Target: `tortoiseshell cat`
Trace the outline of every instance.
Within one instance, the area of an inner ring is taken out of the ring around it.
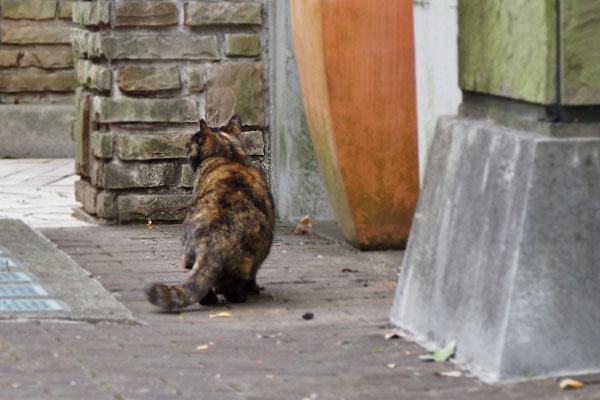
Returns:
[[[259,171],[251,165],[248,157],[241,147],[242,120],[236,115],[231,118],[225,130],[212,129],[207,126],[204,120],[200,120],[200,131],[193,135],[187,147],[188,160],[194,173],[194,199],[184,219],[184,238],[183,261],[185,268],[191,269],[188,279],[183,285],[168,286],[164,284],[155,284],[146,290],[147,298],[151,303],[168,310],[185,307],[198,302],[205,305],[218,303],[217,294],[223,294],[229,302],[244,302],[248,293],[257,293],[256,274],[261,264],[269,253],[274,233],[274,212],[273,199],[267,183]]]

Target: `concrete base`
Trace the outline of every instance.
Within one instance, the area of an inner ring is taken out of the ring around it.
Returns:
[[[72,121],[75,117],[75,107],[67,105],[0,105],[0,158],[12,157],[19,158],[74,157],[75,153],[75,144],[70,135]]]
[[[7,256],[18,260],[23,264],[21,268],[12,268],[11,272],[24,272],[35,278],[34,283],[42,286],[51,294],[51,298],[58,301],[64,305],[64,311],[24,311],[20,312],[8,311],[0,311],[0,320],[18,320],[22,321],[35,320],[47,320],[54,321],[58,320],[79,321],[95,323],[104,322],[115,323],[136,324],[141,322],[134,319],[130,311],[119,302],[85,271],[63,252],[57,249],[55,245],[38,232],[33,230],[20,220],[0,219],[0,245],[8,251]],[[6,272],[6,267],[2,266],[2,270]]]
[[[397,293],[390,318],[393,323],[413,333],[416,339],[427,346],[442,346],[453,340],[457,341],[456,361],[485,381],[493,381],[596,372],[600,372],[600,235],[600,138],[551,138],[524,131],[513,130],[490,122],[456,117],[440,119],[405,257]]]

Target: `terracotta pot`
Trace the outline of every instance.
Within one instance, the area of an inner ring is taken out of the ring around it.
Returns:
[[[401,248],[405,246],[419,193],[416,102],[412,8],[413,0],[290,0],[295,48],[304,102],[313,144],[331,204],[341,232],[349,243],[361,249]]]

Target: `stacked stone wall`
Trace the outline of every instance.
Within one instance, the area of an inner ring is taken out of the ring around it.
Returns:
[[[160,1],[108,0],[74,2],[73,21],[80,25],[70,33],[75,59],[75,76],[80,85],[76,94],[77,116],[74,129],[77,145],[76,169],[81,178],[76,185],[76,196],[87,212],[102,218],[121,221],[136,219],[182,219],[185,207],[191,199],[192,173],[185,159],[185,146],[191,135],[198,130],[199,119],[204,117],[210,126],[223,126],[233,114],[240,114],[244,124],[244,147],[258,167],[268,176],[269,157],[266,124],[265,72],[263,63],[266,35],[264,31],[265,9],[263,2],[245,1],[222,1],[172,0]]]
[[[77,85],[73,75],[73,60],[69,38],[69,33],[71,28],[72,8],[73,1],[61,0],[0,0],[0,104],[72,104],[74,91]]]

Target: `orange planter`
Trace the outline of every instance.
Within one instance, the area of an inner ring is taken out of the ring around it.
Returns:
[[[340,229],[348,242],[360,249],[400,248],[405,246],[419,193],[416,119],[416,108],[412,0],[291,0],[291,12],[296,55],[305,107],[313,144],[331,204]]]

